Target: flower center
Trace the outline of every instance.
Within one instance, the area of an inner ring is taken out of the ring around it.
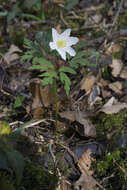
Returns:
[[[57,44],[58,48],[62,48],[66,47],[66,41],[64,40],[61,40],[57,41]]]

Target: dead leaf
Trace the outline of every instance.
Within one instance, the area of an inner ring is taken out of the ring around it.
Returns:
[[[99,97],[100,93],[100,87],[98,85],[94,85],[88,99],[88,104],[89,102],[90,106],[93,106],[96,102],[101,101],[101,99],[103,98]]]
[[[38,79],[34,80],[34,81],[30,83],[30,90],[32,94],[33,100],[32,106],[33,114],[34,119],[39,119],[43,118],[44,112],[44,107],[46,107],[50,106],[53,102],[53,98],[54,98],[51,92],[50,93],[50,88],[51,87],[47,86],[43,88],[41,86],[41,80]]]
[[[88,74],[88,75],[84,77],[81,81],[81,85],[80,88],[81,90],[85,90],[87,92],[91,90],[96,80],[95,76],[91,73]]]
[[[120,78],[125,79],[127,79],[127,66],[125,66],[122,71],[120,75]]]
[[[110,54],[116,53],[121,51],[121,47],[120,44],[118,44],[112,43],[108,49],[107,48],[106,54],[108,55],[112,55]]]
[[[7,64],[10,64],[11,62],[16,60],[19,59],[19,55],[15,52],[22,52],[22,50],[21,50],[16,46],[13,44],[12,44],[8,51],[4,56],[4,58]]]
[[[104,104],[102,108],[106,108],[112,106],[115,100],[114,96],[113,98],[112,96],[108,101],[108,102]]]
[[[87,136],[95,137],[96,135],[96,129],[95,127],[85,114],[84,112],[77,110],[79,111],[75,110],[77,111],[68,111],[70,110],[63,112],[59,113],[59,114],[62,118],[69,119],[71,122],[76,121],[83,125],[83,129],[82,127],[79,127],[75,130],[77,130],[77,133],[78,131],[80,135]]]
[[[68,110],[60,113],[58,114],[63,118],[70,120],[71,122],[75,121],[75,111],[72,111]]]
[[[60,184],[58,188],[55,190],[72,190],[72,185],[68,182],[70,181],[67,181],[62,175],[62,179],[60,180]]]
[[[122,94],[122,90],[121,92],[122,88],[122,83],[118,81],[116,82],[110,83],[109,86],[110,89],[119,94]]]
[[[111,91],[106,90],[102,88],[102,94],[103,98],[111,97]]]
[[[50,90],[50,86],[47,85],[46,87],[42,88],[41,85],[41,80],[36,80],[34,81],[30,84],[32,96],[33,96],[33,100],[32,109],[34,109],[38,107],[43,107],[41,106],[47,107],[53,103],[53,100],[54,98]]]
[[[109,85],[110,82],[107,80],[101,79],[99,83],[98,83],[101,87],[105,87]]]
[[[119,59],[114,59],[113,58],[112,63],[110,66],[113,70],[112,71],[112,75],[115,77],[117,77],[120,73],[122,69],[123,65],[123,62]]]
[[[110,106],[109,106],[105,108],[102,107],[99,111],[99,112],[103,112],[107,114],[113,114],[117,113],[123,109],[126,109],[127,107],[127,103],[117,103],[117,104]]]
[[[86,171],[87,169],[87,172],[90,174],[88,175],[92,175],[94,172],[91,168],[92,163],[95,162],[95,159],[91,156],[92,154],[91,150],[89,149],[85,151],[80,158],[78,162],[78,166],[79,166],[81,172],[84,173],[83,167]]]
[[[91,176],[86,174],[82,174],[79,179],[79,180],[74,183],[74,190],[81,190],[79,189],[84,190],[94,190],[96,185],[97,185],[97,183],[95,179]]]

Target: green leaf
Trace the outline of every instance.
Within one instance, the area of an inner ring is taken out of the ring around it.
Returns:
[[[51,77],[45,77],[42,81],[42,86],[45,86],[49,84],[53,84],[53,78]]]
[[[7,135],[11,133],[11,129],[9,125],[10,124],[8,124],[4,122],[1,122],[0,120],[0,135]]]
[[[82,59],[77,59],[79,60],[75,61],[81,65],[86,65],[90,64],[89,60],[88,59],[80,58]]]
[[[54,69],[54,65],[49,61],[43,58],[39,58],[38,61],[40,64],[45,65],[50,69]]]
[[[5,152],[0,149],[0,169],[6,169],[7,170],[9,168],[7,156],[6,156]]]
[[[26,8],[30,10],[31,9],[33,9],[31,8],[37,5],[35,4],[37,4],[41,1],[39,0],[25,0],[22,6],[26,9]]]
[[[72,68],[65,66],[64,66],[60,68],[59,71],[60,72],[65,72],[73,74],[76,74],[75,70],[72,69]]]
[[[57,72],[55,71],[50,71],[46,72],[42,74],[38,75],[41,77],[47,77],[54,78],[58,78]]]
[[[21,16],[21,17],[30,19],[34,20],[39,21],[42,19],[32,14],[23,13],[19,15]]]
[[[69,78],[64,72],[60,72],[60,79],[63,84],[64,84],[64,88],[68,97],[70,89],[71,82]]]
[[[26,61],[24,60],[30,61],[31,60],[33,56],[32,55],[28,55],[26,54],[22,56],[21,57],[21,61]]]
[[[77,0],[67,0],[67,2],[65,4],[64,8],[68,10],[70,10],[77,4],[78,4],[79,1]]]
[[[24,159],[22,155],[11,147],[10,145],[9,147],[9,143],[6,139],[6,141],[0,139],[0,168],[2,168],[8,170],[10,168],[15,172],[16,180],[17,185],[19,185],[20,182],[22,177],[24,166]]]
[[[19,94],[16,98],[16,99],[14,103],[14,108],[16,108],[21,107],[23,102],[25,98],[24,96],[20,95]]]
[[[74,58],[72,58],[73,61],[80,58],[84,56],[87,56],[91,54],[90,51],[80,51],[82,52],[78,52]]]
[[[52,35],[51,30],[47,31],[42,31],[37,33],[35,39],[36,37],[37,42],[44,48],[47,53],[49,53],[50,50],[49,43],[50,42],[52,41]]]
[[[13,150],[9,149],[5,149],[4,151],[6,155],[8,160],[9,166],[10,167],[14,170],[16,177],[16,181],[17,185],[19,185],[22,178],[24,166],[24,159],[22,155],[18,152],[12,149]]]
[[[43,72],[43,71],[47,71],[48,70],[48,66],[43,65],[45,66],[36,65],[32,65],[34,66],[30,66],[29,69],[30,70],[39,70]]]

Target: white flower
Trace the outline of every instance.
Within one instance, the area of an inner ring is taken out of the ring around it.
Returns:
[[[49,44],[50,48],[54,50],[56,49],[63,59],[66,60],[66,52],[70,54],[71,56],[75,56],[76,53],[73,48],[70,47],[78,42],[78,38],[76,37],[70,37],[70,35],[71,29],[68,29],[64,31],[64,32],[60,34],[53,28],[52,27],[52,32],[53,42],[50,42]]]

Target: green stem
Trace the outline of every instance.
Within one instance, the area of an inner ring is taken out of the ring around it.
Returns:
[[[55,117],[56,125],[56,129],[57,131],[58,118],[58,102],[57,89],[56,79],[54,79],[53,89],[55,98]]]

